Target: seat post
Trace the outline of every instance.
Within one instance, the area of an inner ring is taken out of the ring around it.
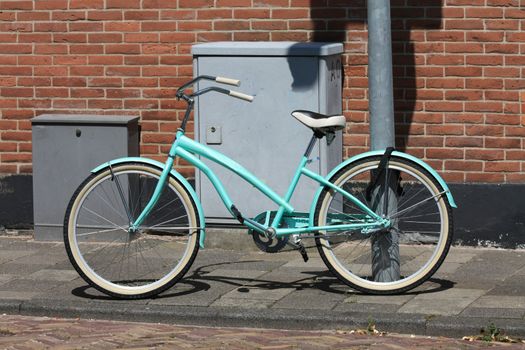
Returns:
[[[310,155],[316,142],[319,137],[317,136],[315,132],[314,132],[308,146],[306,151],[304,155],[307,158],[309,158]]]

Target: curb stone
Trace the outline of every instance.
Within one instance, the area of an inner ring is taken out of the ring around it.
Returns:
[[[341,330],[366,329],[370,320],[374,321],[378,330],[393,333],[456,337],[479,334],[481,328],[488,326],[485,318],[447,317],[438,316],[432,317],[415,314],[405,314],[401,316],[393,314],[371,314],[364,312],[345,313],[337,312],[327,312],[323,314],[313,310],[267,309],[248,310],[240,308],[175,306],[167,308],[161,305],[136,305],[132,303],[111,303],[91,302],[86,305],[68,301],[58,304],[52,300],[43,300],[21,301],[0,301],[0,313],[13,314],[28,316],[47,316],[71,318],[88,318],[140,322],[149,322],[184,325],[281,329],[306,330]],[[519,336],[525,335],[525,321],[521,320],[500,318],[492,320],[497,327],[503,328],[508,335]]]

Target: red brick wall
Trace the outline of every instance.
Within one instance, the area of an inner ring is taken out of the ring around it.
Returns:
[[[141,150],[144,156],[163,159],[182,115],[181,104],[173,99],[175,88],[192,75],[190,48],[192,44],[206,41],[251,40],[344,41],[346,46],[345,63],[344,110],[349,124],[344,138],[345,156],[368,150],[366,9],[364,1],[320,0],[72,0],[6,1],[0,0],[0,173],[31,173],[30,117],[49,112],[116,114],[140,114],[143,132]],[[521,116],[520,89],[524,89],[525,39],[525,0],[514,0],[392,0],[392,15],[397,134],[400,148],[427,160],[451,182],[520,182],[525,180],[524,120]]]

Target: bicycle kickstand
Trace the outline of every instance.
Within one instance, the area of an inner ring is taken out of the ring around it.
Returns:
[[[292,235],[291,239],[295,241],[294,242],[288,241],[287,244],[293,247],[299,251],[305,263],[306,262],[310,259],[309,258],[308,255],[304,246],[304,245],[300,239],[293,236]]]

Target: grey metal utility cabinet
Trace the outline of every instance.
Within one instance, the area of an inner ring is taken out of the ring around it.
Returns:
[[[89,174],[92,169],[98,165],[115,158],[139,155],[139,142],[138,117],[134,116],[61,115],[56,114],[40,115],[32,120],[33,176],[33,188],[35,239],[40,240],[62,240],[64,215],[70,199],[76,189]]]
[[[232,89],[256,96],[254,101],[249,103],[220,94],[211,93],[198,97],[195,115],[196,139],[234,159],[268,184],[280,195],[284,195],[312,134],[311,130],[294,119],[290,114],[293,110],[302,109],[328,114],[342,114],[342,70],[341,57],[343,45],[338,43],[254,42],[219,42],[193,46],[194,75],[224,76],[242,80],[241,87]],[[244,215],[253,217],[263,210],[275,210],[276,205],[234,174],[206,161],[222,181],[236,206]],[[197,171],[196,178],[196,188],[201,197],[207,221],[211,223],[234,223],[208,179]],[[312,154],[311,169],[325,174],[342,160],[342,132],[338,133],[330,147],[324,138]],[[297,211],[308,212],[314,194],[319,185],[304,177],[299,184],[292,203]],[[210,82],[200,82],[199,88],[210,86]]]

